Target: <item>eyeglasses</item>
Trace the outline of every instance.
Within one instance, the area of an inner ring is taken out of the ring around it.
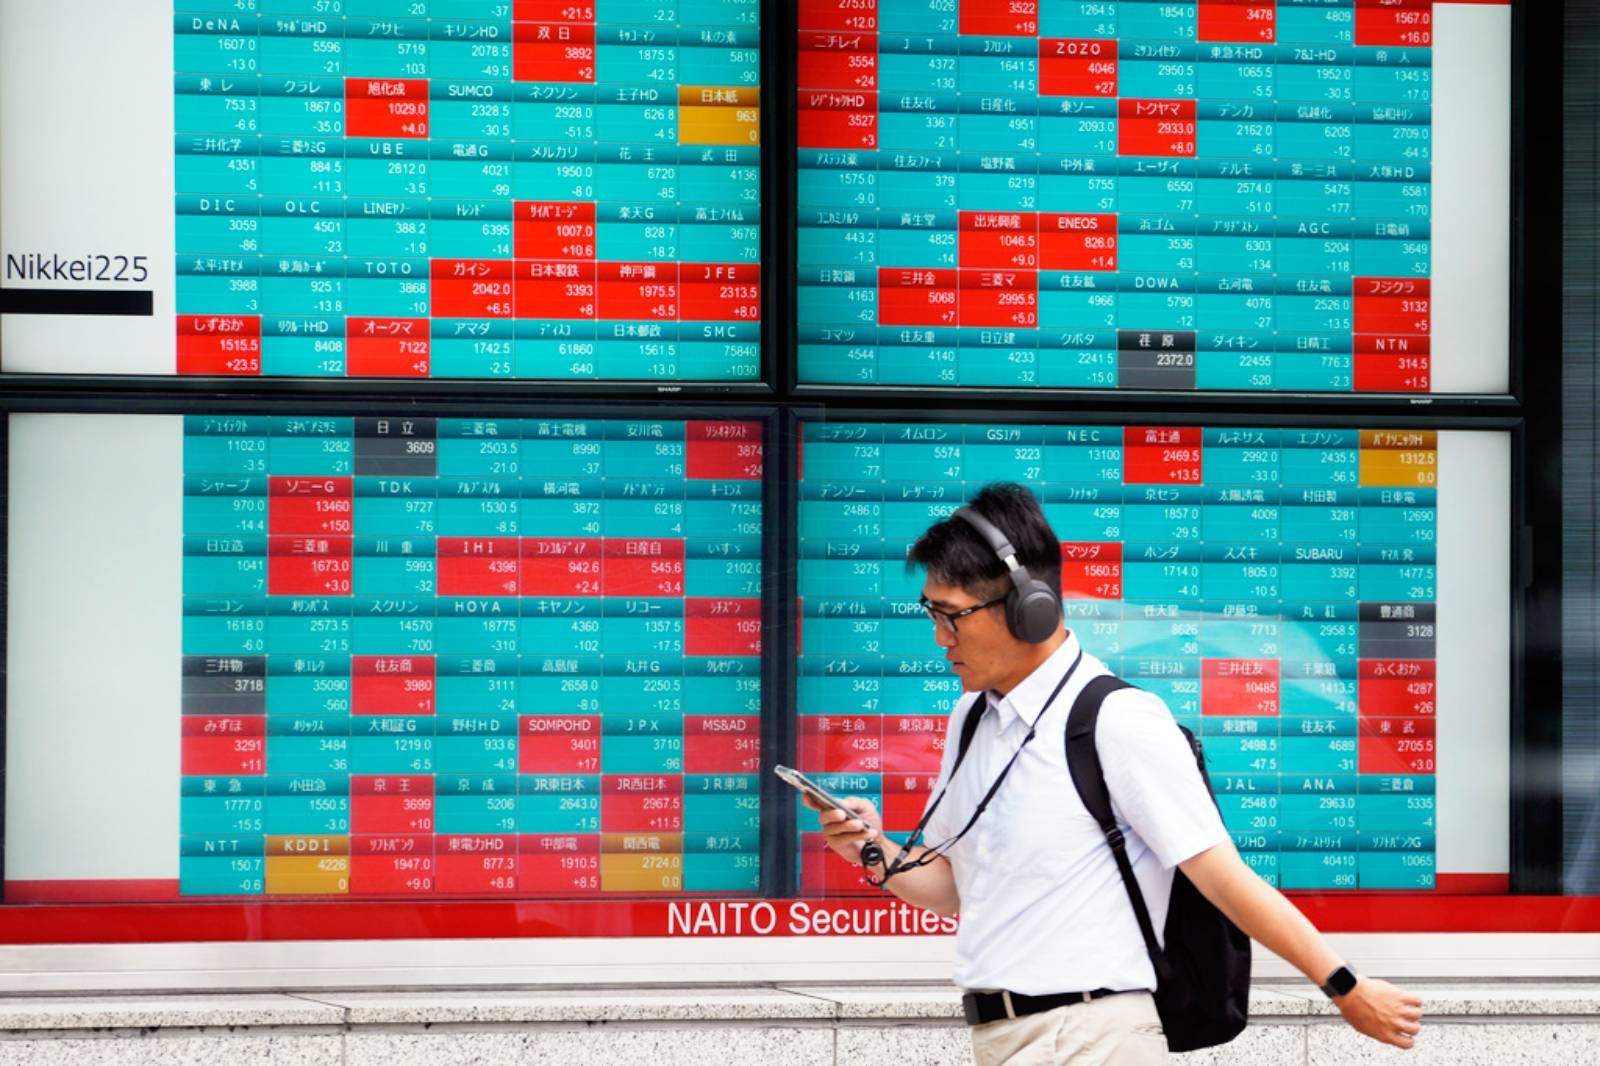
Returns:
[[[938,628],[953,634],[957,633],[957,621],[974,613],[1005,602],[1008,597],[1002,596],[953,612],[949,612],[936,608],[924,596],[919,598],[919,604]]]

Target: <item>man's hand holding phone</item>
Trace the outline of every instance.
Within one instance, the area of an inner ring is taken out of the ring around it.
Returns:
[[[875,807],[870,801],[857,797],[841,797],[839,801],[848,811],[825,805],[810,793],[801,792],[802,803],[819,813],[819,819],[826,842],[837,853],[851,863],[862,864],[861,851],[867,843],[881,840],[881,819]]]
[[[881,818],[871,801],[856,797],[837,797],[803,774],[784,766],[777,766],[774,773],[799,792],[802,803],[819,814],[822,831],[829,846],[848,861],[859,865],[863,863],[862,851],[868,844],[879,840],[881,833]],[[878,850],[881,857],[881,843]]]
[[[880,814],[871,801],[858,797],[839,797],[792,768],[775,766],[776,775],[801,793],[801,803],[817,812],[825,841],[836,854],[853,864],[868,866],[864,874],[870,884],[880,885],[911,904],[927,908],[942,916],[953,916],[959,909],[959,899],[950,865],[942,855],[931,855],[925,850],[906,854],[902,847],[883,834]]]

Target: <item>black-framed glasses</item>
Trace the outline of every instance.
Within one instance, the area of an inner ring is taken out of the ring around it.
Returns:
[[[933,606],[925,596],[921,596],[918,603],[937,627],[953,634],[958,633],[956,621],[974,613],[1005,602],[1008,597],[1002,596],[952,612],[945,611]]]

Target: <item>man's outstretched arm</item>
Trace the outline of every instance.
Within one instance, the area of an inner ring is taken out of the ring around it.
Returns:
[[[1287,898],[1260,878],[1240,857],[1232,842],[1227,840],[1178,864],[1200,892],[1252,938],[1300,970],[1314,985],[1323,983],[1343,962],[1313,925]],[[1410,1048],[1421,1026],[1422,999],[1380,979],[1360,976],[1353,990],[1333,1000],[1348,1023],[1366,1036],[1402,1048]]]

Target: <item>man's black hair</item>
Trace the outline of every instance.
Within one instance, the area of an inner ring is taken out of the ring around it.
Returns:
[[[907,556],[907,571],[922,567],[936,582],[956,586],[984,600],[1007,593],[1011,586],[1006,567],[983,536],[968,522],[952,516],[933,525],[912,545]],[[1044,582],[1060,597],[1061,555],[1059,542],[1033,492],[1016,483],[995,483],[985,486],[967,505],[1005,534],[1015,550],[1018,561],[1037,579]]]

